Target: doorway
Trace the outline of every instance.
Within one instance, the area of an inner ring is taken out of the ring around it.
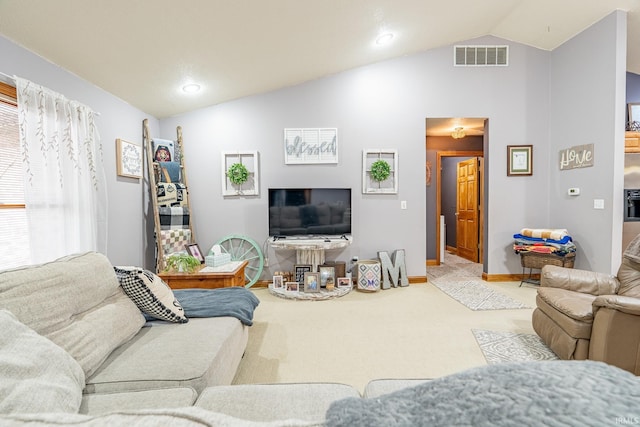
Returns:
[[[457,118],[432,119],[428,117],[426,121],[427,183],[427,265],[440,265],[446,252],[454,254],[474,262],[483,263],[484,257],[485,223],[484,215],[485,191],[485,167],[484,158],[488,120],[484,118],[465,119]]]

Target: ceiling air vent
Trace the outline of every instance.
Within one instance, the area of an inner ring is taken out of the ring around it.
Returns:
[[[475,46],[469,45],[465,46],[461,45],[456,45],[454,48],[454,66],[508,66],[508,46]]]

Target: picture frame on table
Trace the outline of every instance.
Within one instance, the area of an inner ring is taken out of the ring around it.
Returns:
[[[528,176],[532,175],[533,169],[532,151],[534,147],[531,145],[507,145],[507,176]]]
[[[299,292],[300,286],[301,285],[297,282],[286,282],[285,284],[285,288],[284,288],[286,292]]]
[[[304,272],[304,280],[303,291],[306,293],[315,293],[320,292],[320,274],[317,272]]]
[[[295,281],[302,285],[304,284],[304,274],[307,272],[311,272],[312,270],[312,265],[304,264],[300,264],[298,265],[294,265],[294,273]]]
[[[192,243],[194,244],[190,244],[186,245],[186,249],[188,254],[194,257],[200,261],[200,263],[204,263],[205,259],[203,254],[198,244],[196,243]]]
[[[283,276],[279,275],[275,275],[277,276],[273,276],[273,288],[276,289],[280,289],[284,287],[284,283]]]
[[[319,265],[318,270],[320,277],[320,287],[325,288],[330,278],[331,283],[335,283],[335,267],[331,266],[320,266]]]
[[[352,285],[351,278],[347,277],[339,277],[338,279],[337,277],[336,284],[337,288],[351,288]]]

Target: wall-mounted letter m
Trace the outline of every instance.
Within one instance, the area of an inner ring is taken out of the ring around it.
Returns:
[[[405,261],[405,251],[401,249],[393,252],[391,260],[386,251],[378,252],[378,257],[381,263],[383,283],[382,284],[382,289],[389,289],[391,284],[395,287],[397,287],[399,283],[402,287],[410,285],[407,277]]]

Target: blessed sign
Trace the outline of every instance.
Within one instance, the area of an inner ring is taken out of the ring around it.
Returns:
[[[305,164],[338,163],[337,128],[288,128],[284,130],[284,152],[286,164]]]
[[[560,170],[565,170],[578,168],[591,167],[594,165],[594,144],[587,144],[585,145],[581,145],[568,148],[559,152],[559,162]]]

